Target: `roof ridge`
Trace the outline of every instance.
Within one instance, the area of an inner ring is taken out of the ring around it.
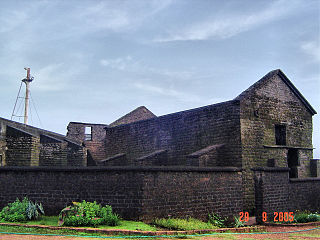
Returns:
[[[109,127],[112,127],[118,125],[119,122],[121,125],[121,121],[129,117],[136,112],[137,112],[142,109],[144,109],[151,115],[153,116],[151,117],[156,117],[156,115],[151,112],[147,107],[143,106],[140,106],[138,107],[126,114],[119,118],[113,122],[109,124]]]
[[[281,79],[290,89],[298,98],[310,112],[313,115],[318,113],[314,110],[314,109],[301,93],[294,85],[289,79],[283,72],[281,69],[276,69],[274,70],[273,70],[268,73],[259,80],[253,84],[248,88],[237,96],[234,100],[240,100],[246,96],[246,94],[263,83],[265,81],[271,78],[276,75],[278,75]]]

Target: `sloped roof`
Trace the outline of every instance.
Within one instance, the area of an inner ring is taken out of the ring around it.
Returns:
[[[276,70],[271,71],[263,77],[258,81],[251,86],[234,99],[236,100],[240,100],[249,94],[253,89],[257,88],[261,85],[266,81],[272,78],[277,75],[278,76],[282,79],[282,80],[291,90],[304,105],[309,111],[312,115],[317,114],[317,113],[307,100],[304,97],[300,92],[288,78],[280,69],[276,69]]]
[[[78,146],[82,146],[77,143],[71,140],[67,139],[64,135],[50,131],[32,126],[30,125],[26,125],[22,123],[10,120],[0,117],[0,122],[2,122],[6,124],[8,126],[15,129],[30,135],[35,136],[45,135],[49,137],[55,138],[61,141],[65,141],[69,142]]]
[[[114,127],[119,125],[126,124],[142,120],[144,120],[149,119],[157,116],[153,114],[153,113],[144,106],[141,106],[139,107],[125,115],[117,120],[110,124],[109,123],[109,127]]]

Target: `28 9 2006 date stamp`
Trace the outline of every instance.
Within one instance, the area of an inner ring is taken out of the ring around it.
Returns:
[[[272,217],[274,222],[292,222],[294,219],[294,213],[292,212],[274,212]],[[249,213],[247,212],[240,212],[239,215],[239,221],[244,222],[248,222],[249,220]],[[265,222],[268,220],[268,216],[266,212],[262,212],[262,221]]]

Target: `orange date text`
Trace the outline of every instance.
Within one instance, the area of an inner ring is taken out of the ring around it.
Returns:
[[[294,220],[294,216],[293,212],[274,212],[272,218],[273,216],[273,222],[291,222]],[[239,215],[239,221],[244,222],[248,222],[249,220],[249,213],[247,212],[240,212]],[[268,221],[268,217],[267,212],[262,212],[262,221],[264,222]]]

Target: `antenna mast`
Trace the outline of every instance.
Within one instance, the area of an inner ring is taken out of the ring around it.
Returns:
[[[27,72],[27,74],[26,78],[22,80],[26,85],[25,103],[24,118],[24,124],[27,125],[28,123],[28,116],[29,100],[29,85],[33,80],[34,78],[30,76],[30,68],[24,68]]]

